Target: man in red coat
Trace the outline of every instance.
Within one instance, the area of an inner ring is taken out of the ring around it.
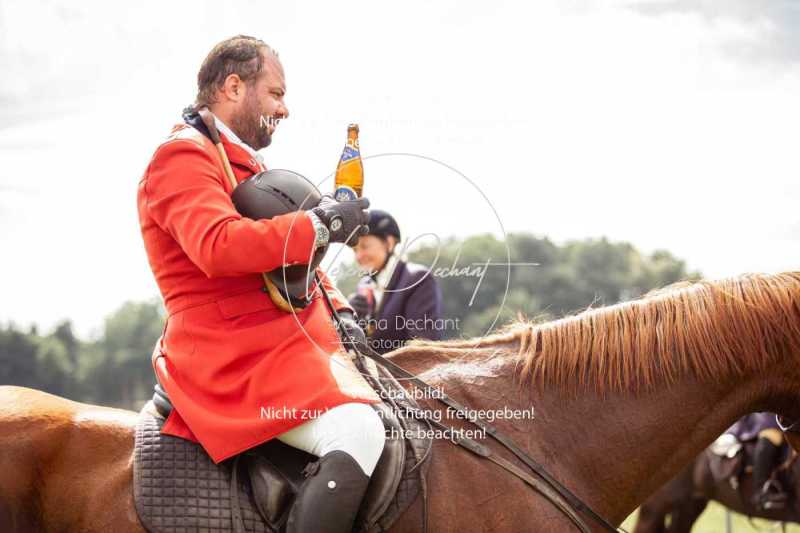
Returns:
[[[319,468],[302,486],[289,517],[287,532],[349,532],[365,490],[385,443],[383,423],[369,404],[381,401],[345,354],[322,295],[316,294],[307,306],[293,314],[279,309],[263,289],[262,273],[290,264],[308,264],[315,250],[329,242],[343,242],[366,221],[365,202],[326,202],[315,209],[259,220],[244,218],[236,211],[230,198],[233,188],[226,175],[222,158],[197,121],[187,119],[188,123],[178,124],[155,152],[138,186],[138,213],[147,256],[169,314],[153,358],[156,374],[175,407],[161,431],[200,443],[216,463],[274,438],[319,456]],[[239,35],[217,44],[200,67],[196,108],[206,106],[210,111],[237,183],[266,169],[257,151],[269,145],[279,120],[287,118],[285,73],[277,56],[262,40]],[[350,330],[358,334],[349,304],[320,271],[325,287]]]

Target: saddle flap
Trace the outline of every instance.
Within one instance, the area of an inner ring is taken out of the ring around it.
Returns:
[[[713,479],[718,483],[734,478],[738,478],[742,470],[743,464],[743,454],[737,454],[732,457],[718,455],[711,453],[709,459],[709,466]]]
[[[367,507],[362,508],[362,513],[355,529],[360,533],[376,533],[386,531],[398,520],[421,494],[424,500],[426,496],[425,478],[431,459],[432,440],[426,431],[431,428],[427,421],[416,416],[404,416],[404,413],[412,413],[420,407],[413,398],[407,395],[405,389],[384,366],[365,364],[361,368],[373,376],[373,386],[382,396],[387,403],[382,406],[392,414],[390,418],[382,417],[389,432],[387,436],[387,446],[391,442],[402,444],[405,450],[401,477],[393,497],[388,500],[388,507],[384,506],[382,513],[375,522]],[[397,434],[392,428],[396,420],[403,432]],[[361,357],[362,362],[372,363],[371,359],[366,361]],[[424,522],[426,514],[423,510],[422,518]]]
[[[706,450],[710,474],[715,483],[720,483],[727,482],[736,490],[739,484],[739,477],[743,469],[744,463],[744,449],[743,444],[734,434],[726,433],[716,439]]]
[[[247,453],[247,470],[256,505],[261,515],[267,522],[272,529],[277,530],[288,515],[288,509],[294,493],[290,482],[283,473],[279,470],[266,458],[261,454]]]
[[[406,457],[406,449],[403,437],[403,429],[396,415],[386,404],[371,404],[383,421],[387,436],[383,451],[375,470],[372,475],[356,523],[361,525],[361,530],[369,530],[385,512],[395,496],[403,474]]]

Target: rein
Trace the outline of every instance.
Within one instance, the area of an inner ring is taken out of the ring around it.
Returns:
[[[405,379],[426,392],[435,391],[431,396],[453,409],[467,420],[488,434],[529,467],[536,477],[502,457],[495,455],[489,447],[470,438],[453,436],[449,441],[496,464],[523,481],[545,497],[554,505],[584,533],[590,533],[591,530],[579,513],[586,515],[604,530],[616,533],[625,530],[614,526],[592,509],[566,487],[548,473],[546,469],[527,454],[509,437],[500,432],[497,428],[473,415],[461,404],[408,371],[377,353],[367,343],[357,343],[341,325],[341,319],[317,273],[315,273],[317,284],[342,336],[359,356],[366,356],[383,366],[396,377]],[[429,420],[430,424],[442,430],[450,430],[448,426],[434,420]]]

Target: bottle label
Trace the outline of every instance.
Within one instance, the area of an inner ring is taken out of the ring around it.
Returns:
[[[350,187],[344,185],[340,185],[335,189],[334,196],[335,200],[339,202],[350,201],[356,200],[358,198],[355,190]]]
[[[360,157],[360,154],[358,146],[353,146],[348,143],[343,150],[341,158],[341,162],[345,162]]]

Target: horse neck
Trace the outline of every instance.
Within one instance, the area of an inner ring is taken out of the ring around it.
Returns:
[[[543,438],[543,448],[551,450],[557,461],[567,464],[562,476],[574,492],[609,521],[619,523],[660,486],[672,478],[739,417],[751,410],[759,387],[754,384],[717,384],[688,380],[669,387],[662,387],[640,395],[610,395],[602,397],[588,391],[576,398],[566,398],[562,392],[544,390],[534,401],[537,407],[536,433]]]
[[[672,478],[737,419],[750,412],[765,410],[797,415],[796,388],[796,371],[777,365],[767,372],[745,375],[732,379],[703,382],[688,376],[673,385],[660,385],[639,394],[608,394],[601,396],[592,391],[578,392],[577,396],[546,386],[521,384],[516,376],[516,359],[511,356],[452,359],[445,357],[421,357],[407,351],[394,360],[473,409],[509,408],[523,410],[534,406],[534,420],[497,420],[494,425],[511,437],[558,479],[598,513],[613,523],[619,523],[660,486]]]
[[[533,394],[537,418],[532,423],[543,458],[552,453],[554,463],[567,465],[559,469],[565,483],[597,512],[614,523],[619,523],[653,492],[676,475],[715,439],[743,415],[757,411],[787,412],[796,410],[796,380],[789,380],[777,366],[768,372],[744,375],[739,378],[705,382],[689,376],[670,386],[661,385],[640,394],[609,394],[603,396],[587,391],[575,397],[547,387]]]

